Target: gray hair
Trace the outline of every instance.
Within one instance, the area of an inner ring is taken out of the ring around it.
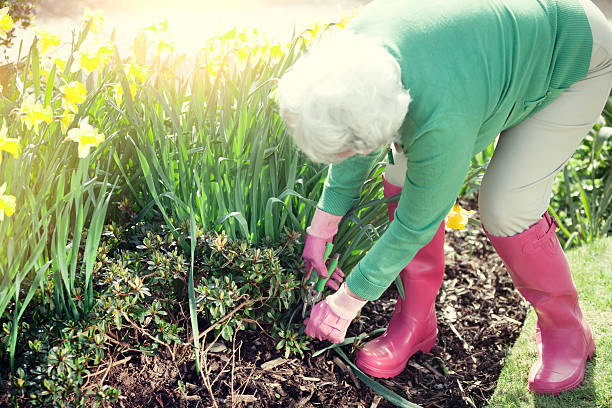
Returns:
[[[296,145],[314,162],[333,163],[343,160],[337,155],[348,151],[358,154],[368,154],[380,146],[394,141],[406,115],[411,98],[408,91],[402,86],[400,65],[378,40],[356,34],[347,29],[322,39],[294,64],[279,81],[278,96],[281,116]]]

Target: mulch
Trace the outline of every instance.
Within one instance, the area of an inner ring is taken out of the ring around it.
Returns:
[[[304,359],[294,358],[285,359],[275,348],[275,342],[264,330],[238,332],[230,344],[216,343],[206,352],[204,374],[196,375],[194,364],[185,351],[184,358],[170,357],[165,349],[154,356],[136,355],[106,371],[105,383],[120,388],[122,396],[116,406],[127,407],[353,407],[393,407],[359,380],[332,349],[314,358],[308,352]],[[411,402],[426,407],[484,407],[495,388],[508,349],[517,338],[529,306],[514,288],[508,273],[480,228],[469,227],[465,230],[446,232],[445,277],[437,299],[438,341],[429,354],[418,353],[412,357],[405,371],[395,378],[377,381]],[[378,301],[368,303],[349,329],[348,336],[354,336],[386,326],[394,308],[397,292],[393,284]],[[313,342],[313,352],[330,344],[325,342]],[[350,345],[342,349],[353,360],[355,352]]]

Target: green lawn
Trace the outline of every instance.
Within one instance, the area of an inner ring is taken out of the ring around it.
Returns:
[[[520,407],[572,407],[612,407],[612,332],[610,328],[612,324],[612,238],[606,238],[589,245],[569,251],[567,255],[580,296],[580,304],[593,330],[597,348],[595,358],[587,363],[585,379],[582,386],[570,392],[564,392],[558,397],[534,395],[527,390],[527,377],[531,365],[537,358],[534,339],[535,331],[535,313],[531,310],[526,320],[520,336],[508,354],[506,364],[501,374],[496,391],[491,399],[489,407],[515,408]]]

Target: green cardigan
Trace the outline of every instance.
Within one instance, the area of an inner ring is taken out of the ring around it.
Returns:
[[[412,101],[400,132],[400,145],[407,158],[406,178],[394,220],[382,236],[347,277],[347,284],[356,295],[369,300],[377,299],[420,249],[429,242],[454,203],[462,185],[472,156],[488,146],[500,132],[515,125],[536,112],[577,81],[584,78],[588,70],[592,46],[592,36],[587,18],[578,0],[373,0],[346,28],[362,35],[379,38],[401,67],[403,86],[410,91]],[[345,215],[358,199],[372,162],[379,155],[378,151],[368,156],[357,155],[330,166],[323,193],[318,204],[319,209],[337,215]]]

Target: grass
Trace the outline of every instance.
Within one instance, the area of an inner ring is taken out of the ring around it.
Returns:
[[[535,314],[532,309],[526,320],[521,334],[508,355],[506,364],[500,376],[497,388],[491,399],[489,407],[517,408],[522,407],[552,408],[557,407],[612,407],[612,344],[610,323],[612,319],[612,296],[610,292],[612,285],[612,274],[609,269],[612,262],[612,237],[607,237],[568,252],[567,256],[580,297],[580,305],[592,328],[597,348],[595,357],[587,363],[585,379],[581,387],[569,392],[564,392],[558,397],[534,395],[527,390],[527,379],[530,366],[537,358],[534,339],[535,327]]]

